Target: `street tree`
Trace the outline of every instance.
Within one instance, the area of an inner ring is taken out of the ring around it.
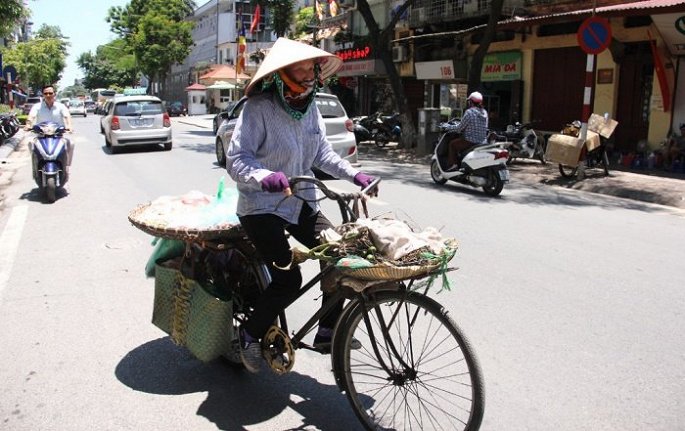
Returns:
[[[53,84],[59,81],[66,66],[66,57],[69,44],[63,37],[58,27],[48,26],[44,24],[36,33],[36,37],[28,41],[14,44],[11,48],[4,52],[5,64],[11,64],[15,67],[23,85],[35,89],[47,84]]]
[[[357,9],[363,18],[368,30],[369,41],[385,67],[400,115],[402,126],[401,146],[405,148],[413,146],[416,141],[416,130],[399,74],[393,61],[390,46],[395,27],[400,18],[413,4],[415,0],[407,0],[397,8],[385,28],[380,28],[370,8],[367,0],[357,0]],[[480,86],[480,76],[483,60],[488,51],[490,43],[494,40],[498,20],[501,15],[503,0],[492,0],[489,18],[482,40],[473,56],[467,79],[469,88],[474,89]]]
[[[314,21],[315,11],[313,6],[311,6],[302,8],[297,12],[295,16],[294,33],[293,35],[296,39],[301,37],[312,32],[311,26]]]
[[[382,62],[385,68],[397,106],[402,126],[402,133],[400,147],[407,148],[413,146],[416,141],[416,130],[401,80],[391,54],[390,43],[394,34],[395,27],[400,18],[414,2],[414,0],[407,0],[397,8],[394,14],[385,27],[381,29],[372,13],[371,9],[367,0],[357,0],[357,9],[361,15],[368,29],[369,42],[377,56]]]
[[[10,35],[18,23],[24,18],[28,17],[30,13],[28,9],[23,4],[23,0],[2,0],[0,3],[0,38],[2,38]]]
[[[472,56],[467,78],[469,92],[479,89],[481,82],[481,74],[484,58],[488,51],[491,43],[495,39],[497,28],[497,23],[502,11],[504,0],[491,0],[490,5],[491,10],[486,27],[477,49]]]
[[[171,66],[176,63],[181,63],[190,53],[193,42],[191,32],[194,24],[184,19],[193,12],[195,5],[194,1],[186,0],[131,0],[125,7],[113,7],[109,9],[107,20],[110,24],[112,31],[123,39],[133,52],[138,69],[149,79],[150,83],[157,82],[163,82]]]
[[[294,0],[264,0],[254,2],[254,4],[260,4],[262,8],[266,7],[270,8],[270,24],[275,34],[279,37],[286,36],[290,33],[293,20]]]
[[[138,72],[136,67],[135,56],[130,48],[123,39],[117,39],[107,44],[98,46],[95,53],[89,51],[81,54],[75,62],[84,73],[83,83],[86,88],[94,89],[97,88],[111,88],[113,87],[124,88],[128,86],[135,86],[138,80]]]

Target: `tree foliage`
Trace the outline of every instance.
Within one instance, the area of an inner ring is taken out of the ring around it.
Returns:
[[[87,52],[80,55],[76,62],[80,68],[84,73],[83,85],[87,88],[124,88],[128,86],[133,86],[137,83],[138,75],[134,54],[123,39],[117,39],[109,43],[98,47],[95,53]]]
[[[27,8],[24,7],[22,0],[2,0],[0,3],[0,38],[3,37],[9,36],[16,25],[24,18],[29,16],[29,12]]]
[[[125,7],[110,7],[107,19],[113,32],[121,37],[134,55],[137,66],[151,81],[163,82],[168,71],[173,64],[182,62],[190,52],[193,43],[191,31],[194,23],[183,20],[194,11],[195,2],[191,0],[131,0]]]
[[[305,7],[301,9],[297,12],[295,17],[294,34],[294,38],[297,39],[307,34],[312,32],[312,28],[310,27],[314,21],[315,11],[313,6]]]
[[[271,26],[275,34],[279,37],[286,36],[290,33],[294,12],[294,0],[267,0],[264,2],[257,2],[264,6],[269,7],[271,12],[270,14]]]
[[[67,51],[69,44],[63,37],[58,27],[43,25],[38,31],[33,39],[26,42],[17,43],[4,52],[4,62],[15,67],[23,85],[36,89],[46,84],[55,84],[59,79],[66,66]]]

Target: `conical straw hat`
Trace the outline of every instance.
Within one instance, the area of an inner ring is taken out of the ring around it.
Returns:
[[[323,80],[334,74],[342,65],[342,59],[333,54],[312,46],[281,37],[274,44],[264,59],[261,65],[246,88],[245,94],[249,97],[252,93],[265,77],[282,68],[304,60],[315,59],[319,59],[321,70],[320,78]]]

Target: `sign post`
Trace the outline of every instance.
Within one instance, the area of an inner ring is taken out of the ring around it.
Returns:
[[[594,83],[594,65],[595,55],[601,53],[610,46],[612,35],[610,24],[607,19],[593,15],[585,20],[580,26],[576,36],[580,47],[587,55],[585,84],[583,100],[582,122],[580,134],[580,138],[583,143],[583,148],[582,155],[586,151],[585,144],[587,137],[588,121],[592,110],[591,106],[592,90]],[[578,174],[581,179],[584,175],[582,162],[579,166]]]
[[[10,109],[14,109],[14,103],[13,99],[12,86],[13,81],[16,79],[17,73],[16,69],[10,65],[6,65],[2,70],[7,82],[8,94],[8,100]]]

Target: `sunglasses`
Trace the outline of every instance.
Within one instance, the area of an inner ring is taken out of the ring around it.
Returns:
[[[44,92],[43,95],[47,96],[52,95],[54,95],[54,92]]]

